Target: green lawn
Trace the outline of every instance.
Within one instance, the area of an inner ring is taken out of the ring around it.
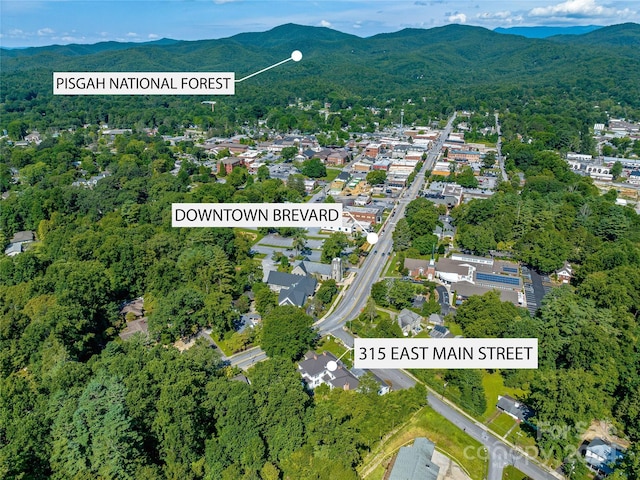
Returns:
[[[510,432],[507,438],[510,442],[517,446],[522,448],[531,447],[531,452],[536,445],[536,441],[534,437],[530,434],[522,430],[520,426],[518,426]]]
[[[397,257],[395,251],[392,255],[390,261],[387,256],[387,260],[388,262],[384,276],[387,277],[399,277],[401,276],[396,267],[397,267]],[[375,245],[372,249],[373,250],[375,249]]]
[[[504,468],[503,473],[502,480],[527,480],[530,478],[514,467],[509,465]]]
[[[325,351],[327,351],[333,354],[338,358],[346,352],[347,348],[344,347],[341,342],[330,336],[325,336],[327,337],[323,337],[315,350],[316,353],[321,354]],[[352,355],[346,354],[340,359],[348,368],[352,368]]]
[[[463,335],[463,333],[462,329],[458,324],[451,322],[446,325],[448,327],[453,336]]]
[[[326,171],[326,176],[321,178],[320,180],[325,180],[323,181],[331,182],[339,175],[342,170],[342,169],[327,168]]]
[[[505,413],[502,413],[492,421],[489,425],[490,428],[499,435],[504,437],[514,425],[516,422],[513,418]]]
[[[424,407],[405,425],[392,435],[383,443],[373,448],[371,453],[365,458],[359,471],[367,480],[381,478],[386,466],[400,447],[410,443],[417,437],[425,437],[435,443],[437,449],[458,462],[469,474],[473,480],[478,480],[484,478],[487,465],[483,459],[482,445],[470,437],[447,420],[429,407]]]
[[[482,382],[484,387],[487,406],[486,410],[480,420],[485,421],[488,419],[494,414],[499,395],[508,395],[514,398],[522,397],[526,392],[523,390],[504,386],[503,379],[499,372],[495,371],[492,374],[485,371],[483,374],[483,380]]]

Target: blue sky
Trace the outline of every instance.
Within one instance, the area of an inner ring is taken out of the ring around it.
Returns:
[[[518,26],[534,26],[609,25],[626,22],[640,23],[640,3],[636,0],[511,0],[354,0],[291,0],[84,0],[0,0],[0,45],[7,47],[40,46],[53,44],[94,43],[107,40],[128,41],[148,41],[165,37],[183,40],[191,40],[229,37],[237,33],[265,31],[285,23],[295,23],[313,26],[324,26],[350,34],[366,37],[379,33],[397,31],[405,27],[428,28],[454,23],[482,26],[488,28]]]

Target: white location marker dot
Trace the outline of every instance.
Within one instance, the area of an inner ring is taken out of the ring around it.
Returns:
[[[331,360],[327,362],[326,368],[331,372],[333,372],[337,370],[338,366],[337,362],[332,360]]]
[[[371,244],[372,245],[378,242],[379,238],[378,234],[374,232],[370,232],[369,234],[368,232],[366,239],[367,243]]]
[[[302,58],[302,53],[298,50],[296,50],[292,52],[291,56],[291,60],[295,61],[296,62],[300,61]]]

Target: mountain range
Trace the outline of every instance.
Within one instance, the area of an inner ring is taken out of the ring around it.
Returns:
[[[490,95],[501,87],[525,88],[554,87],[570,91],[574,89],[589,89],[600,95],[612,95],[638,104],[640,92],[640,24],[626,23],[597,29],[580,35],[555,35],[544,39],[502,34],[481,27],[453,25],[428,29],[409,29],[362,38],[327,28],[285,24],[266,32],[240,34],[224,39],[192,41],[160,40],[144,44],[109,42],[86,45],[53,46],[0,51],[3,81],[0,92],[0,102],[10,98],[32,98],[35,93],[51,95],[51,72],[56,71],[232,71],[240,78],[287,58],[293,50],[302,50],[303,60],[297,63],[291,62],[257,76],[237,88],[237,94],[256,89],[266,89],[273,98],[278,95],[321,98],[329,92],[335,97],[393,97],[397,95],[423,95],[429,92],[459,90],[474,95],[479,89]]]

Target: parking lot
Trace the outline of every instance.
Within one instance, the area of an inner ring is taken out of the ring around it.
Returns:
[[[535,315],[536,311],[542,306],[543,297],[551,290],[552,287],[549,276],[542,276],[533,270],[523,265],[521,268],[527,305],[526,306],[532,316]]]

